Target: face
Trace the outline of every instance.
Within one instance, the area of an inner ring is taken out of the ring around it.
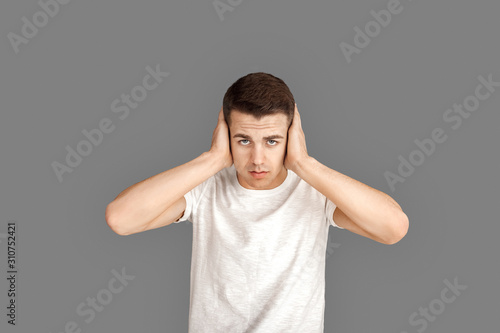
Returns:
[[[236,170],[239,183],[245,188],[255,190],[266,190],[274,188],[283,183],[287,175],[287,170],[284,166],[284,161],[287,144],[288,122],[287,118],[285,114],[278,114],[266,116],[258,120],[251,115],[248,115],[235,110],[231,110],[230,142],[234,165]],[[251,171],[265,171],[267,172],[259,176]]]

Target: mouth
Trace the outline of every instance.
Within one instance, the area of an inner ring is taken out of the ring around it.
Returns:
[[[264,171],[260,172],[250,171],[251,175],[255,178],[262,178],[269,172]]]

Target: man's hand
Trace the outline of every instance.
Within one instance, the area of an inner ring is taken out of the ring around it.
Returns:
[[[219,114],[218,121],[217,125],[213,133],[211,147],[209,151],[219,158],[224,168],[232,166],[233,162],[232,153],[230,147],[229,129],[223,113],[223,108],[221,107]]]
[[[288,129],[287,150],[285,156],[284,162],[285,168],[296,172],[297,163],[306,159],[309,157],[307,150],[305,139],[305,135],[302,129],[300,115],[297,108],[297,106],[295,103],[294,117],[292,123]]]

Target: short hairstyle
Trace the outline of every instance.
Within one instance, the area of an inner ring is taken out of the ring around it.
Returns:
[[[245,75],[234,82],[227,90],[223,99],[223,113],[229,127],[231,123],[230,112],[236,110],[245,114],[253,115],[258,120],[265,116],[281,113],[286,115],[288,120],[288,128],[293,120],[295,105],[295,100],[290,90],[283,80],[271,74],[262,72],[256,72]]]

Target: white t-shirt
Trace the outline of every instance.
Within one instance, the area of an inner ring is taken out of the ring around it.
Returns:
[[[234,163],[231,167],[225,168],[185,194],[186,208],[183,216],[176,223],[187,220],[193,222],[193,236],[190,284],[189,333],[208,332],[234,333],[253,332],[257,333],[294,332],[324,333],[325,286],[325,267],[326,249],[330,224],[343,230],[333,222],[333,215],[336,205],[289,169],[286,178],[278,187],[268,190],[252,190],[244,188],[237,179]]]

